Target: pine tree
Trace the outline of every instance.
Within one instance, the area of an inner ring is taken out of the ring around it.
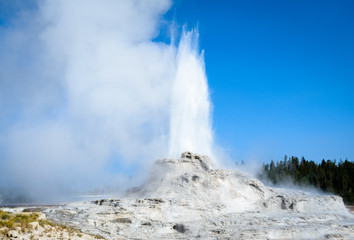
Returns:
[[[313,161],[306,160],[304,156],[301,157],[301,161],[296,157],[292,156],[291,158],[285,155],[283,160],[275,162],[271,160],[270,164],[263,164],[263,171],[258,175],[262,179],[267,179],[275,184],[280,183],[291,178],[295,184],[302,185],[312,185],[320,189],[337,194],[343,197],[344,201],[347,203],[354,204],[354,163],[346,159],[343,163],[341,159],[337,164],[337,160],[322,160],[321,163],[317,164]]]

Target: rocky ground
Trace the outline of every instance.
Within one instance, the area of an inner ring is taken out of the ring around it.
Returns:
[[[208,157],[187,152],[182,154],[181,159],[166,159],[157,161],[153,167],[150,179],[141,187],[128,190],[124,198],[101,199],[93,201],[77,202],[55,207],[50,207],[43,210],[49,220],[54,222],[68,225],[83,232],[109,239],[354,239],[354,217],[344,205],[341,197],[326,195],[314,195],[306,192],[266,187],[256,179],[250,178],[238,171],[217,169]]]
[[[128,190],[125,198],[117,199],[104,199],[91,202],[80,202],[46,210],[47,217],[55,221],[64,222],[85,232],[100,235],[107,239],[354,239],[354,217],[345,207],[340,197],[327,195],[323,196],[315,195],[299,191],[270,188],[265,186],[257,180],[250,178],[235,170],[228,170],[216,169],[208,157],[186,152],[180,159],[167,159],[156,161],[151,176],[145,185]]]

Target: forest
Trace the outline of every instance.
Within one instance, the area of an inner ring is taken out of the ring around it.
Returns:
[[[306,186],[311,185],[323,191],[339,195],[341,196],[346,204],[350,205],[354,205],[354,162],[346,160],[337,162],[336,160],[323,160],[319,164],[313,161],[309,161],[302,157],[300,161],[298,157],[289,157],[285,155],[284,160],[274,162],[272,159],[270,163],[263,164],[263,170],[260,172],[258,177],[263,180],[269,181],[276,185],[291,183],[300,186]]]

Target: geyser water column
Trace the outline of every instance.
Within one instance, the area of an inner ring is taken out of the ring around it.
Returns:
[[[203,52],[199,54],[198,43],[198,30],[193,30],[188,32],[184,31],[180,42],[178,48],[176,63],[176,74],[172,89],[172,96],[170,126],[169,153],[169,157],[174,158],[179,157],[182,152],[189,151],[212,156],[212,139],[211,120],[210,116],[211,110],[211,105],[205,69]]]

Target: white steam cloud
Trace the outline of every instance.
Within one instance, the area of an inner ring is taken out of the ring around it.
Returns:
[[[0,130],[0,186],[18,186],[35,191],[46,191],[50,189],[81,189],[99,184],[124,184],[124,179],[117,172],[132,165],[138,169],[130,170],[128,174],[144,169],[156,158],[178,157],[182,151],[188,150],[211,155],[212,141],[209,95],[205,73],[203,56],[198,53],[198,35],[195,31],[183,32],[179,46],[154,41],[165,21],[162,16],[173,4],[168,0],[66,0],[42,0],[37,2],[39,8],[23,11],[12,21],[12,25],[0,28]]]

